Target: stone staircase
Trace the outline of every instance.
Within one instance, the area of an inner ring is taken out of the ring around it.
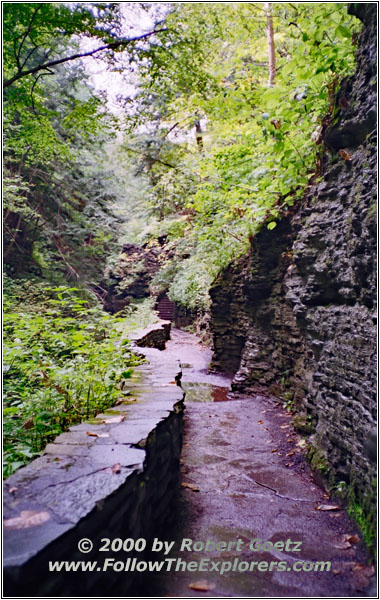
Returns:
[[[161,320],[165,320],[172,321],[174,317],[175,304],[165,295],[159,301],[156,306],[156,309]]]

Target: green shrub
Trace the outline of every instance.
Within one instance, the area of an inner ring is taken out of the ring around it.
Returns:
[[[120,343],[121,332],[125,327],[123,318],[108,315],[96,305],[92,306],[79,289],[64,287],[52,288],[26,281],[21,287],[11,283],[5,296],[4,328],[4,473],[6,477],[40,453],[46,444],[71,425],[92,417],[114,404],[123,391],[124,382],[131,377],[133,366],[141,361],[131,350],[127,338]]]

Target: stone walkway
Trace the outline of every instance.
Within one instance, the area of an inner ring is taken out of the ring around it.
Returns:
[[[291,415],[283,410],[277,399],[260,396],[228,399],[229,378],[206,374],[211,352],[199,345],[196,337],[175,329],[164,353],[180,359],[183,371],[182,384],[186,391],[185,434],[182,461],[182,483],[173,531],[168,531],[165,540],[175,542],[169,557],[198,562],[207,558],[214,562],[214,570],[207,572],[163,572],[155,576],[144,573],[144,587],[135,595],[182,597],[375,597],[374,577],[356,527],[347,516],[314,480],[305,458],[304,443],[290,425]],[[183,538],[201,542],[222,542],[220,550],[196,551],[180,550]],[[314,572],[312,564],[321,561],[331,563],[330,571]],[[231,570],[220,574],[222,562],[231,565]],[[162,560],[163,556],[155,554],[151,559]],[[254,542],[252,550],[248,545],[255,539],[263,542]],[[269,542],[263,550],[264,542]]]
[[[128,379],[116,406],[88,421],[74,426],[47,445],[42,455],[9,477],[4,483],[3,505],[4,547],[4,597],[104,597],[120,595],[120,580],[123,587],[122,596],[128,597],[134,574],[125,577],[116,570],[102,570],[103,558],[119,560],[121,553],[108,551],[106,555],[99,551],[105,539],[146,539],[154,529],[166,524],[172,508],[172,500],[178,485],[178,470],[182,433],[183,390],[177,385],[180,369],[178,360],[163,354],[152,346],[164,347],[170,328],[170,323],[160,322],[133,335],[137,350],[150,361],[135,368],[132,377]],[[73,561],[77,564],[83,561],[99,561],[94,570],[49,570],[49,561]],[[82,550],[82,539],[90,550]]]

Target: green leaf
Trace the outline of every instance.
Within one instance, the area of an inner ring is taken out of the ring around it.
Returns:
[[[340,35],[344,37],[345,38],[350,38],[352,37],[352,33],[348,28],[341,24],[337,27],[337,28],[335,32],[338,35]]]

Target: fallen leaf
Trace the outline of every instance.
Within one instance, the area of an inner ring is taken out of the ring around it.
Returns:
[[[354,566],[353,570],[356,572],[358,571],[365,575],[369,577],[373,576],[375,574],[375,570],[373,566],[374,565],[369,566],[367,565],[363,565],[358,563]]]
[[[33,419],[31,418],[29,418],[23,423],[22,427],[27,430],[32,429],[34,425]]]
[[[261,414],[265,414],[267,411],[266,410],[262,410],[261,413]]]
[[[325,511],[331,511],[340,510],[340,506],[336,505],[327,504],[323,504],[316,507],[316,510]]]
[[[351,159],[351,158],[350,154],[346,151],[342,149],[341,148],[338,152],[339,155],[346,161],[350,161]]]
[[[175,381],[170,381],[169,384],[175,384],[176,386],[177,382]]]
[[[100,434],[93,432],[87,432],[85,433],[89,436],[103,438],[108,438],[109,436],[109,434],[105,433],[100,433]]]
[[[258,422],[259,424],[263,424],[263,420],[259,420]]]
[[[121,464],[119,463],[117,463],[113,465],[111,469],[114,474],[116,474],[120,473],[121,469]]]
[[[293,440],[295,439],[291,438],[287,440],[287,443],[292,443],[295,441]]]
[[[370,578],[376,573],[373,566],[362,565],[360,564],[356,564],[353,569],[354,573],[354,586],[353,586],[356,591],[361,591],[365,590],[368,586],[370,582]]]
[[[282,456],[282,453],[280,452],[277,453],[278,456]]]
[[[281,121],[277,119],[273,119],[272,118],[271,123],[276,129],[280,129],[281,127]]]
[[[334,544],[334,548],[340,549],[341,550],[345,550],[351,548],[351,545],[349,541],[343,541],[341,542],[336,543],[338,544]]]
[[[214,590],[216,586],[215,585],[210,583],[205,580],[202,580],[195,582],[188,585],[189,588],[196,591],[209,591]]]
[[[36,511],[21,511],[20,516],[4,520],[4,527],[19,529],[29,528],[30,527],[39,525],[45,522],[51,518],[49,512],[45,511],[40,512]]]
[[[289,428],[289,427],[288,423],[287,425],[280,425],[280,428],[283,429]]]
[[[347,534],[343,536],[344,541],[347,541],[353,544],[360,542],[360,538],[358,535],[354,534]]]
[[[119,397],[115,403],[115,406],[117,406],[125,402],[126,402],[125,398],[121,397],[120,399]]]
[[[274,453],[278,451],[278,448],[274,448],[276,449],[272,449],[271,452],[272,453]]]
[[[186,482],[182,482],[181,485],[182,488],[187,488],[192,490],[193,491],[200,491],[199,487],[191,483]]]
[[[295,454],[295,450],[292,450],[286,454],[287,457],[291,456]]]
[[[301,439],[296,445],[301,448],[306,448],[307,444],[305,439]]]
[[[18,489],[18,488],[14,486],[15,487],[11,487],[9,490],[9,493],[15,493]]]
[[[341,573],[341,570],[337,569],[335,569],[332,571],[333,575],[337,575]]]
[[[117,417],[113,417],[105,419],[104,420],[103,422],[106,424],[119,423],[125,420],[125,416],[115,416]]]

